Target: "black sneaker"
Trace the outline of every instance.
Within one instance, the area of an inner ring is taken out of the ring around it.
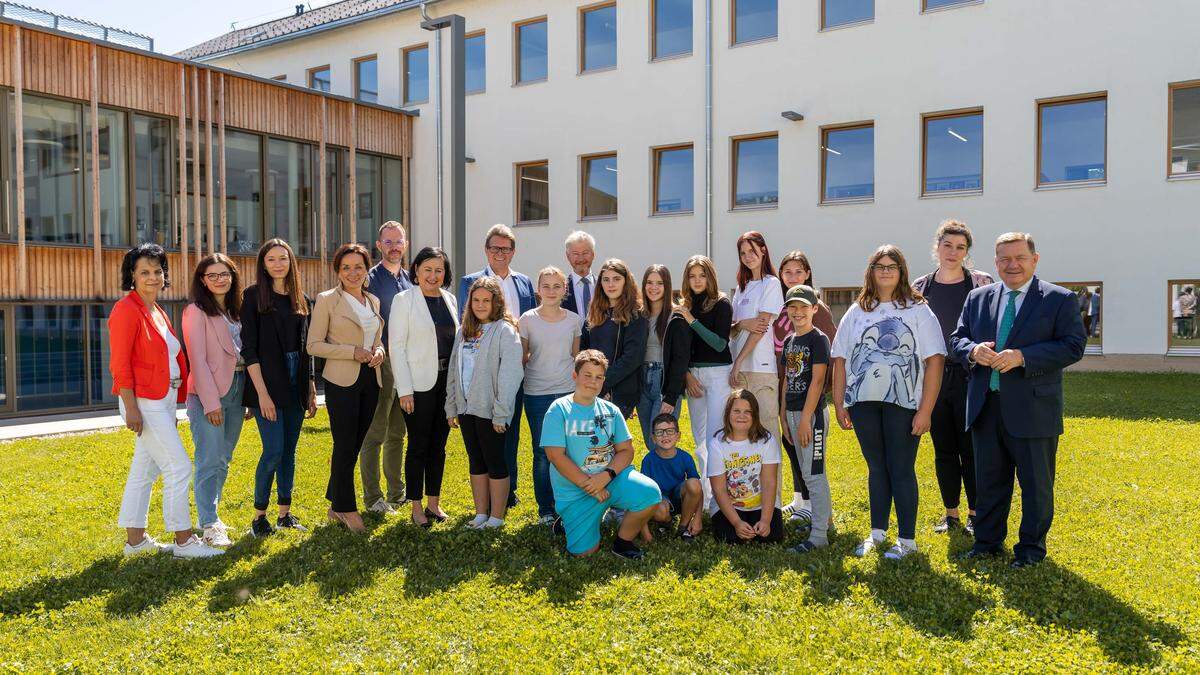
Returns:
[[[966,523],[964,528],[967,533],[973,536],[975,531],[975,515],[973,514],[968,515]]]
[[[695,541],[696,535],[690,532],[690,531],[687,527],[683,527],[678,530],[678,535],[681,541],[685,543],[690,543]]]
[[[613,554],[626,560],[637,561],[643,560],[645,556],[645,552],[632,543],[625,547],[618,547],[618,543],[615,541],[611,550]]]
[[[254,537],[259,538],[269,536],[275,532],[275,528],[269,522],[265,515],[257,516],[252,522],[250,533]]]
[[[551,525],[551,531],[553,535],[565,537],[566,533],[561,517],[556,516]]]
[[[289,512],[287,514],[279,516],[276,523],[276,528],[286,528],[295,530],[301,532],[306,532],[307,530],[293,514]]]
[[[954,516],[943,516],[933,528],[934,533],[946,533],[951,530],[958,529],[962,527],[960,519]]]

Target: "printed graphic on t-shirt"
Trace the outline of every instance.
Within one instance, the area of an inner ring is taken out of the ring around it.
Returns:
[[[760,508],[762,491],[761,478],[762,458],[761,454],[743,455],[734,451],[724,461],[727,489],[734,507],[740,510],[752,510]]]
[[[868,326],[862,333],[851,353],[848,366],[845,405],[852,406],[858,401],[879,401],[892,403],[915,410],[920,393],[917,389],[917,382],[920,375],[921,364],[916,347],[916,337],[910,327],[898,317],[887,317]]]
[[[581,469],[586,473],[596,473],[602,471],[611,461],[615,453],[615,445],[613,441],[613,414],[597,407],[597,412],[592,418],[583,420],[571,419],[567,421],[567,432],[569,436],[586,438],[591,445],[583,459]]]
[[[785,372],[785,393],[789,395],[806,395],[811,381],[812,360],[811,347],[807,345],[785,349],[783,353]]]

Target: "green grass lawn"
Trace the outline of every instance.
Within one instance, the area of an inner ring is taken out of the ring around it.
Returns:
[[[454,434],[442,501],[452,520],[426,531],[407,523],[407,517],[372,521],[369,538],[322,524],[330,437],[324,412],[305,426],[298,463],[295,511],[314,530],[262,540],[241,539],[220,559],[191,562],[163,556],[125,561],[121,556],[122,533],[114,525],[134,437],[127,432],[0,444],[0,668],[19,670],[415,670],[565,671],[570,670],[776,671],[806,668],[868,670],[1200,669],[1200,383],[1194,375],[1073,374],[1068,377],[1068,417],[1058,456],[1057,510],[1047,563],[1027,571],[1009,571],[1006,560],[963,565],[951,557],[971,544],[966,536],[938,537],[928,530],[941,512],[928,437],[920,451],[921,503],[917,555],[896,564],[876,556],[856,560],[850,552],[868,530],[865,465],[851,432],[832,432],[829,453],[837,533],[830,548],[802,558],[779,548],[730,548],[705,537],[690,547],[670,538],[653,542],[645,562],[629,563],[603,553],[581,561],[569,557],[535,520],[527,449],[522,455],[522,499],[503,532],[464,531],[459,526],[472,515],[464,450]],[[235,455],[221,516],[242,530],[250,521],[252,473],[260,448],[251,422]],[[151,509],[151,533],[163,534],[158,488]]]

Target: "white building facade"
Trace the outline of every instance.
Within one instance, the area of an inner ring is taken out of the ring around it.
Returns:
[[[734,284],[737,235],[751,229],[764,233],[776,261],[792,248],[805,250],[830,304],[842,307],[862,280],[866,258],[882,242],[904,249],[914,277],[932,269],[930,239],[940,220],[957,217],[975,230],[977,267],[993,273],[991,240],[1010,229],[1032,232],[1042,257],[1039,277],[1076,288],[1090,307],[1089,367],[1200,370],[1199,316],[1182,322],[1200,271],[1200,2],[1166,0],[1140,5],[1110,0],[626,0],[596,3],[561,0],[440,0],[428,12],[463,15],[471,41],[467,127],[467,261],[452,261],[461,272],[483,267],[482,233],[494,222],[515,224],[520,242],[514,267],[530,275],[546,264],[565,266],[562,242],[570,231],[584,228],[598,239],[598,258],[620,257],[638,273],[650,263],[666,263],[677,276],[686,257],[710,250],[726,288]],[[411,226],[417,247],[439,241],[433,36],[420,27],[421,13],[410,2],[400,2],[390,11],[190,56],[220,66],[308,85],[420,111],[410,176]],[[708,111],[707,14],[711,13],[711,152],[706,151]]]

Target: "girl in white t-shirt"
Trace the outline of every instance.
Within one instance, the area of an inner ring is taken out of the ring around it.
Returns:
[[[748,389],[759,402],[759,419],[762,425],[774,435],[779,431],[778,388],[778,371],[771,326],[784,307],[783,287],[777,277],[763,234],[750,230],[737,239],[739,265],[737,276],[738,285],[732,300],[734,314],[731,349],[734,358],[729,377],[731,387]]]
[[[854,429],[869,470],[870,536],[856,548],[855,555],[864,556],[884,542],[893,501],[895,505],[899,532],[897,543],[884,554],[889,559],[900,559],[916,551],[915,534],[918,500],[915,464],[920,437],[930,429],[931,414],[939,392],[946,350],[938,319],[923,298],[910,285],[907,266],[901,250],[893,245],[883,245],[871,257],[864,275],[864,286],[839,325],[831,352],[834,371],[833,396],[838,422],[844,429]]]
[[[706,472],[717,507],[712,516],[713,533],[718,540],[731,544],[751,542],[780,542],[783,537],[783,524],[777,489],[780,463],[780,448],[777,437],[759,422],[759,402],[753,394],[744,388],[730,392],[725,405],[722,430],[709,440]]]

